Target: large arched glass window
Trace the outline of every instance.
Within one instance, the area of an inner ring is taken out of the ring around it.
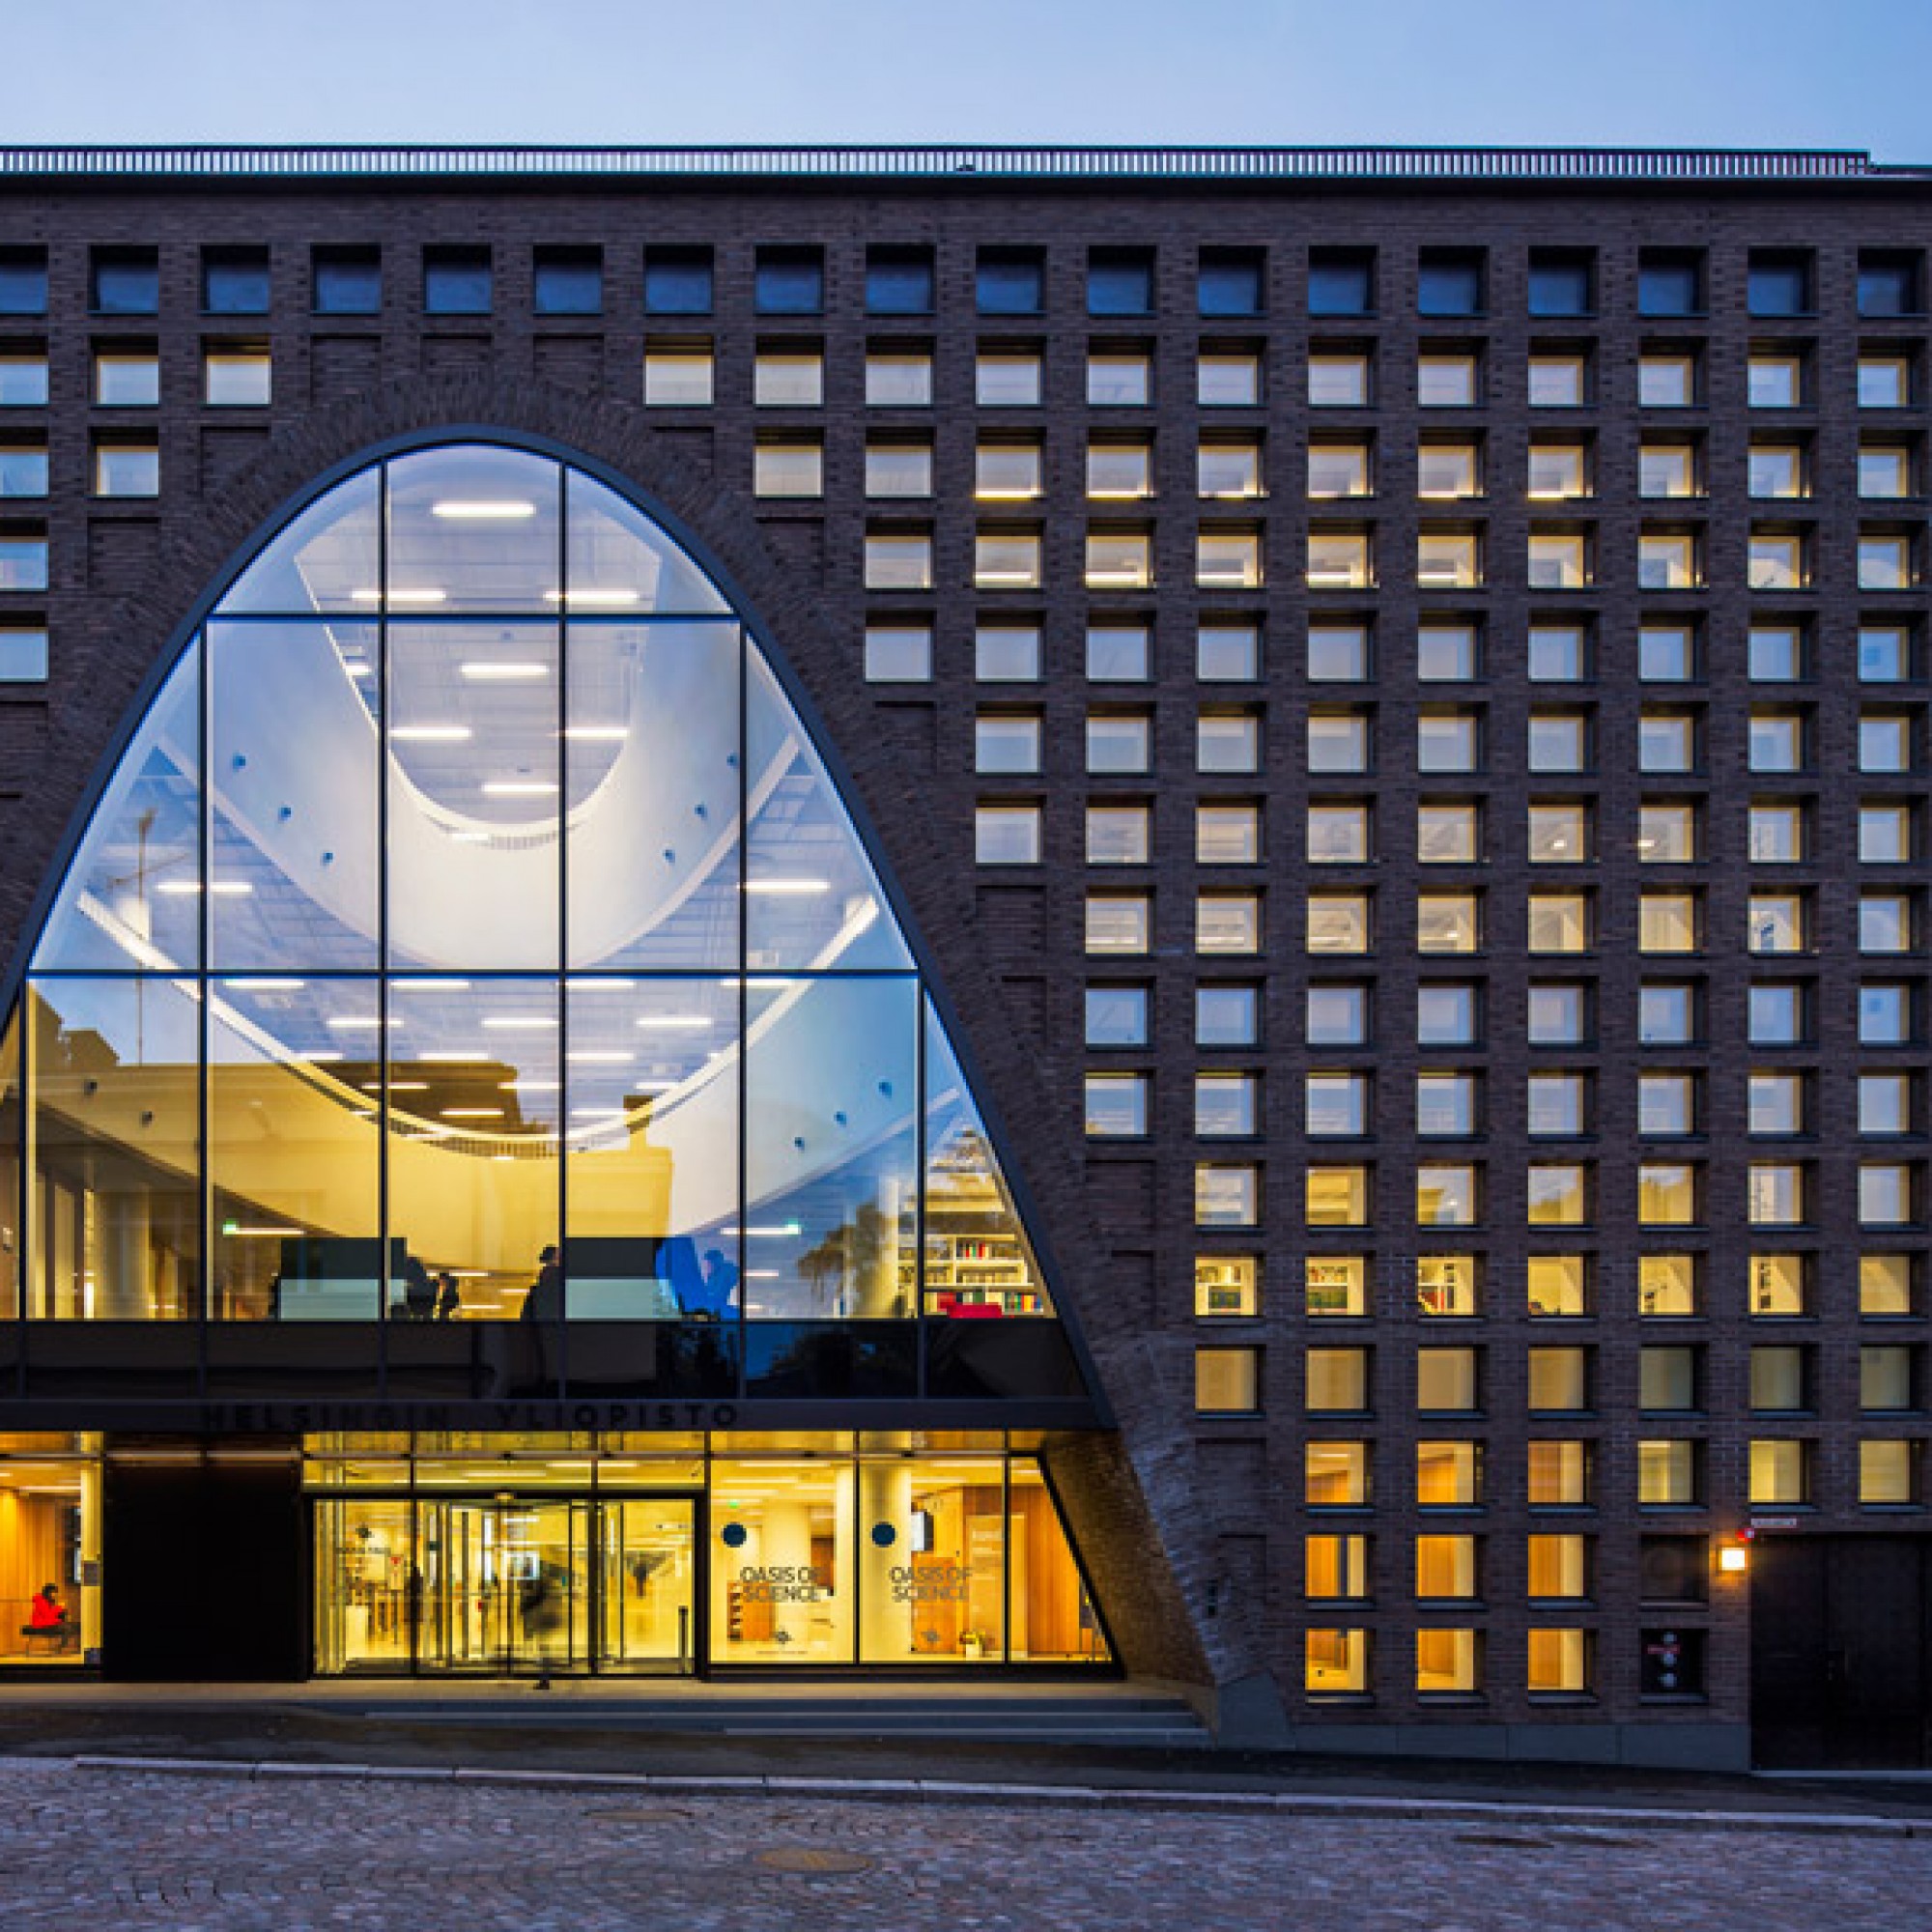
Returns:
[[[577,468],[516,448],[471,442],[392,456],[333,486],[267,545],[210,613],[161,686],[95,806],[33,955],[29,982],[0,1049],[0,1099],[24,1239],[7,1244],[18,1308],[34,1321],[838,1322],[1011,1319],[1051,1313],[990,1139],[869,858],[783,685],[708,574],[639,508]]]

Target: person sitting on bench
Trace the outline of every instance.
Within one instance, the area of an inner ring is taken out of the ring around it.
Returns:
[[[22,1629],[22,1635],[31,1638],[46,1638],[63,1643],[70,1629],[67,1606],[60,1602],[58,1586],[51,1581],[43,1585],[41,1591],[31,1600],[30,1622]]]

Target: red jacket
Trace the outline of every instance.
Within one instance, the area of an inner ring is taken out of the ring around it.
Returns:
[[[41,1629],[57,1628],[66,1622],[67,1608],[43,1593],[39,1593],[31,1601],[30,1628]]]

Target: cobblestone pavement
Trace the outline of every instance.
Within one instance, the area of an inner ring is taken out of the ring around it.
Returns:
[[[0,1768],[0,1925],[282,1932],[368,1927],[373,1932],[628,1932],[662,1926],[679,1932],[1127,1932],[1179,1926],[1190,1932],[1709,1932],[1922,1931],[1932,1920],[1932,1838],[1607,1824],[1251,1815],[1236,1811],[868,1801],[787,1794],[700,1795],[419,1780],[201,1776],[18,1760]]]

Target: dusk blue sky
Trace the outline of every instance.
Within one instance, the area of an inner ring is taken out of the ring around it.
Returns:
[[[0,141],[84,143],[220,141],[630,142],[978,141],[1320,143],[1350,142],[1813,146],[1868,147],[1883,160],[1932,159],[1932,5],[1920,0],[0,0],[9,79]]]

